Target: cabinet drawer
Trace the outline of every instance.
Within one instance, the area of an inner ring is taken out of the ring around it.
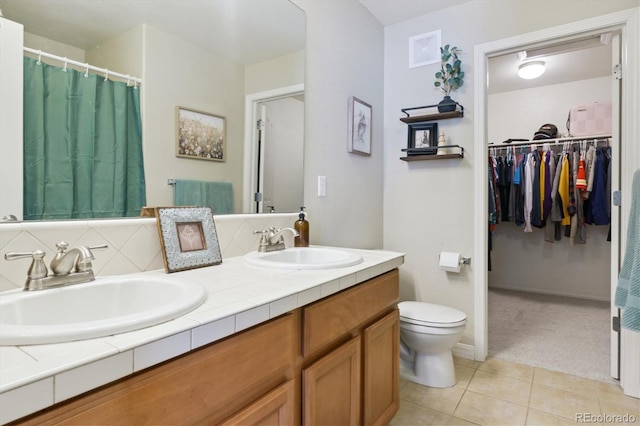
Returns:
[[[394,270],[371,280],[367,283],[356,286],[303,308],[303,355],[307,356],[363,325],[375,317],[387,311],[389,307],[395,306],[399,299],[399,276],[398,271]]]

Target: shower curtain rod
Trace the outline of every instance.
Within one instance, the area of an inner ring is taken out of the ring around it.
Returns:
[[[27,47],[23,47],[24,52],[30,53],[38,56],[38,60],[43,57],[59,61],[64,63],[69,64],[85,69],[86,74],[90,70],[91,70],[105,75],[105,79],[111,76],[117,77],[137,84],[142,84],[142,79],[128,75],[123,74],[106,69],[101,68],[90,65],[87,63],[83,63],[66,58]]]
[[[611,135],[597,135],[599,136],[583,137],[570,137],[553,139],[541,140],[536,140],[516,142],[496,144],[488,144],[488,148],[494,149],[497,148],[506,148],[516,146],[538,146],[546,144],[553,145],[560,145],[566,142],[596,141],[594,142],[606,141],[611,138]]]

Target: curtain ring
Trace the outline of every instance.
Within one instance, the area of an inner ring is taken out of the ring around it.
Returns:
[[[38,53],[38,59],[37,64],[39,65],[41,64],[42,50],[39,50]]]
[[[127,88],[130,84],[130,80],[131,81],[130,75],[127,75],[127,84],[126,82]]]
[[[66,56],[64,59],[64,66],[63,71],[66,72],[67,72],[68,63],[68,59]]]
[[[87,62],[85,65],[86,67],[84,77],[88,77],[89,75],[89,65]]]
[[[107,69],[105,69],[105,76],[104,80],[105,82],[108,81],[109,70]]]

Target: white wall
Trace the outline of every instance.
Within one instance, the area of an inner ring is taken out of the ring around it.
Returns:
[[[383,28],[362,5],[354,1],[337,1],[293,0],[306,14],[307,39],[305,73],[305,205],[309,214],[311,244],[346,246],[369,249],[382,247],[383,206],[382,194],[383,178],[383,118],[384,100],[383,96],[384,36]],[[348,102],[350,96],[355,96],[372,106],[372,142],[371,157],[347,153]],[[319,175],[326,176],[326,197],[317,197],[317,179]]]
[[[145,24],[144,28],[143,125],[144,155],[148,205],[162,206],[173,205],[173,187],[166,184],[168,178],[232,182],[234,191],[234,211],[241,211],[244,112],[243,108],[244,92],[244,66],[190,44],[176,37]],[[222,162],[182,158],[176,157],[176,106],[192,109],[226,117],[226,161]]]
[[[461,343],[474,344],[474,295],[473,268],[486,268],[475,263],[458,275],[441,272],[437,265],[438,253],[443,250],[460,252],[464,255],[471,255],[474,246],[473,209],[473,163],[476,155],[486,155],[486,152],[474,153],[473,113],[474,45],[638,6],[637,0],[594,1],[590,0],[538,1],[479,0],[438,11],[390,26],[385,29],[385,71],[384,80],[385,94],[384,175],[384,245],[386,249],[406,252],[405,263],[401,269],[401,298],[445,303],[467,313],[468,323]],[[451,143],[460,144],[465,148],[465,159],[405,163],[397,159],[406,143],[406,125],[399,121],[401,108],[438,103],[442,96],[433,86],[434,76],[439,64],[408,69],[408,37],[441,29],[443,44],[453,44],[463,49],[462,67],[466,74],[464,86],[451,96],[465,107],[465,118],[439,122]]]

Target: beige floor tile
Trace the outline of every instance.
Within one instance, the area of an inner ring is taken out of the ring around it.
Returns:
[[[530,408],[529,408],[526,421],[526,426],[556,426],[571,425],[575,426],[577,422],[568,419],[550,414]]]
[[[440,388],[428,387],[419,385],[409,381],[403,388],[400,396],[402,401],[408,401],[418,405],[436,410],[446,414],[451,415],[458,404],[464,392],[464,388],[458,387]]]
[[[564,373],[549,370],[542,368],[535,368],[535,371],[533,380],[534,384],[538,384],[563,390],[588,395],[592,395],[596,394],[596,381]]]
[[[402,400],[400,403],[400,408],[389,424],[389,426],[409,426],[432,425],[446,425],[449,423],[451,416],[429,408],[407,401]]]
[[[456,379],[457,381],[455,385],[457,387],[467,388],[467,387],[477,369],[462,366],[460,365],[456,365],[455,368]]]
[[[478,370],[473,377],[466,390],[468,390],[499,399],[515,403],[520,405],[527,406],[531,390],[531,382],[496,374],[482,370]]]
[[[533,377],[534,367],[528,365],[520,364],[495,358],[487,358],[485,362],[481,364],[478,368],[480,370],[496,374],[510,377],[522,380],[531,381]]]
[[[483,362],[468,359],[454,356],[453,359],[454,359],[454,363],[456,366],[458,365],[470,368],[477,369],[482,363]]]
[[[506,425],[511,426],[524,425],[526,419],[527,409],[526,407],[480,394],[467,390],[461,400],[453,415],[458,418],[481,425],[496,426]]]
[[[571,420],[575,420],[578,413],[590,413],[594,415],[600,414],[600,408],[596,393],[589,395],[567,391],[553,387],[545,386],[540,384],[534,383],[532,388],[529,407],[551,414],[563,417]]]
[[[477,425],[477,423],[473,423],[465,420],[454,417],[451,417],[447,426],[472,426]]]
[[[627,411],[631,414],[635,414],[638,419],[639,424],[640,422],[640,399],[635,398],[625,395],[621,387],[617,385],[613,385],[596,381],[596,387],[602,411],[606,413]]]

